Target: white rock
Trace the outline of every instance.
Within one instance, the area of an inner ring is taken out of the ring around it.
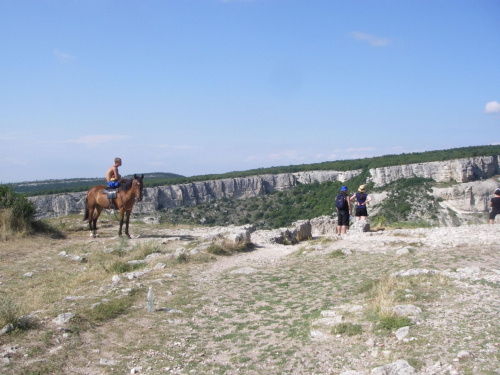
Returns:
[[[14,330],[14,327],[12,323],[8,323],[7,325],[0,330],[0,336],[7,334]]]
[[[342,315],[339,315],[334,317],[321,318],[316,320],[311,324],[314,326],[320,325],[327,326],[333,326],[342,322],[344,317]]]
[[[400,328],[395,332],[395,333],[397,340],[401,340],[406,337],[409,333],[410,327],[408,326]]]
[[[229,273],[233,274],[252,274],[258,272],[255,268],[249,267],[244,267],[242,268],[241,268],[234,270]]]
[[[112,280],[113,283],[117,283],[121,282],[121,278],[117,275],[113,275]]]
[[[410,252],[408,248],[403,248],[396,251],[396,255],[400,256],[404,255],[408,255]]]
[[[371,375],[416,375],[417,373],[415,369],[405,360],[399,360],[395,362],[387,365],[374,368],[371,372]]]
[[[422,311],[419,307],[409,304],[405,305],[397,305],[393,307],[393,312],[396,314],[400,316],[418,316]]]
[[[321,311],[320,315],[323,317],[334,317],[338,315],[336,311],[332,310],[323,310],[325,311]]]
[[[100,364],[103,365],[108,366],[112,366],[116,365],[117,362],[114,360],[107,359],[103,358],[100,359]]]
[[[461,350],[457,355],[458,360],[463,360],[468,359],[473,357],[472,353],[468,351],[465,350]]]
[[[319,341],[325,341],[331,339],[331,336],[327,334],[317,330],[311,330],[310,333],[312,340]]]
[[[71,320],[75,315],[76,314],[70,313],[62,313],[52,320],[53,323],[60,325],[64,324]]]

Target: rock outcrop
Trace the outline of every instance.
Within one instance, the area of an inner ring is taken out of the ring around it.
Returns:
[[[382,186],[398,179],[415,177],[430,178],[437,182],[446,182],[453,181],[463,183],[480,179],[486,179],[500,173],[499,160],[500,156],[486,156],[452,160],[440,162],[421,163],[388,167],[369,169],[371,177],[367,180],[374,182],[375,186]]]
[[[328,181],[347,181],[360,174],[362,170],[344,171],[315,171],[255,176],[196,182],[185,184],[163,186],[144,189],[144,199],[134,207],[134,213],[150,215],[161,210],[210,202],[223,198],[234,199],[243,199],[262,196],[275,191],[282,191],[293,188],[299,184],[320,183]],[[443,209],[468,212],[487,212],[490,195],[497,185],[494,181],[477,187],[475,180],[484,180],[500,173],[499,155],[454,160],[439,162],[422,163],[371,169],[368,181],[373,181],[376,186],[381,186],[401,178],[422,177],[431,178],[438,182],[457,182],[461,184],[446,188],[434,188],[434,194],[442,200]],[[48,218],[83,213],[86,193],[82,192],[31,197],[29,199],[34,202],[37,210],[37,218]],[[376,205],[386,197],[384,193],[372,194],[372,205]]]
[[[143,202],[137,204],[134,208],[134,213],[150,214],[163,209],[194,205],[208,202],[223,198],[236,199],[243,199],[265,195],[275,191],[282,191],[292,188],[301,183],[306,184],[315,182],[336,181],[344,182],[360,174],[360,170],[343,172],[335,171],[316,171],[256,176],[206,181],[175,185],[170,185],[144,189],[144,197]],[[28,198],[34,202],[37,209],[37,218],[48,218],[83,213],[86,193],[81,193],[60,194],[32,197]]]

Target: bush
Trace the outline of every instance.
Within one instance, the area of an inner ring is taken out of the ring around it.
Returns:
[[[207,253],[217,255],[230,255],[234,253],[244,252],[253,250],[254,245],[252,244],[239,243],[237,244],[232,242],[226,241],[218,241],[212,243],[207,249]]]
[[[413,325],[411,321],[408,317],[404,316],[395,316],[383,315],[379,317],[379,328],[380,328],[387,331],[392,331],[404,327]]]
[[[3,228],[4,233],[9,230],[16,232],[26,232],[31,230],[35,212],[35,205],[23,195],[16,194],[11,186],[5,185],[0,185],[0,224]]]
[[[90,319],[97,321],[103,321],[115,318],[116,317],[127,312],[132,305],[132,301],[127,298],[122,298],[120,299],[116,299],[98,304],[94,309],[90,310],[88,314]]]
[[[20,314],[20,308],[18,304],[12,299],[8,297],[2,297],[0,300],[0,329],[10,323],[15,327]]]
[[[358,324],[348,323],[339,323],[332,327],[332,334],[344,334],[348,336],[352,336],[361,334],[363,330],[362,331],[362,326]]]

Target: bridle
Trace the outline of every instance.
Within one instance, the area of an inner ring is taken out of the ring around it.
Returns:
[[[136,199],[139,202],[141,202],[143,198],[143,190],[141,181],[138,179],[134,179],[133,182],[134,186],[138,189],[139,193]]]

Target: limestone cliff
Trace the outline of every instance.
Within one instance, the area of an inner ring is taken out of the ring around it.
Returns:
[[[499,155],[495,156],[487,156],[452,160],[437,162],[421,163],[387,167],[370,169],[370,176],[369,181],[374,182],[375,186],[382,186],[398,179],[405,178],[419,177],[432,179],[438,182],[444,182],[455,181],[461,183],[482,179],[486,179],[500,173],[499,160]]]
[[[163,209],[194,205],[224,198],[233,199],[243,199],[261,196],[276,191],[283,191],[294,187],[299,183],[305,184],[329,181],[347,181],[360,174],[360,170],[346,172],[332,171],[315,171],[234,178],[164,186],[144,189],[144,199],[134,207],[134,213],[150,214]],[[485,187],[468,183],[475,180],[485,180],[500,173],[499,156],[487,156],[438,162],[422,163],[371,169],[368,181],[373,181],[376,186],[382,186],[400,178],[423,177],[433,179],[438,182],[456,182],[460,184],[449,188],[435,188],[433,193],[443,201],[442,206],[453,211],[476,212],[486,212],[491,193],[494,189],[495,180]],[[86,193],[81,193],[58,194],[28,198],[36,204],[38,218],[46,218],[83,213]],[[373,195],[375,205],[384,195]]]
[[[149,214],[162,209],[193,205],[223,198],[234,199],[243,199],[261,196],[274,191],[283,191],[294,187],[299,183],[305,184],[314,182],[337,181],[344,182],[358,175],[361,170],[343,172],[333,171],[317,171],[290,173],[284,174],[253,176],[241,178],[234,178],[164,186],[144,189],[144,197],[143,202],[137,204],[134,208],[135,213]],[[48,218],[81,213],[84,209],[86,193],[57,194],[30,198],[37,207],[37,218]]]

